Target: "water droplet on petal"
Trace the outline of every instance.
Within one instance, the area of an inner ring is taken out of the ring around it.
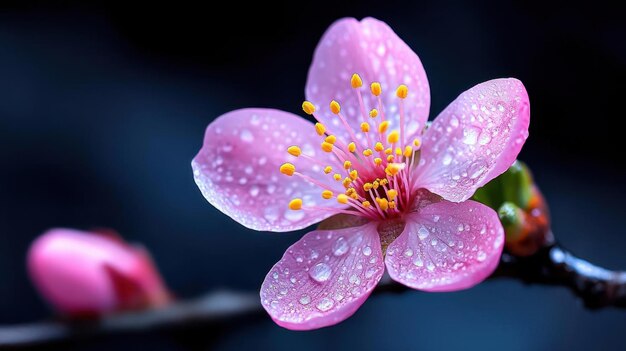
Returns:
[[[317,306],[318,309],[323,312],[327,311],[332,308],[334,304],[333,300],[330,299],[325,297],[321,299]]]
[[[250,143],[250,142],[254,141],[254,137],[252,133],[249,130],[245,129],[241,132],[240,137],[242,141]]]
[[[336,256],[341,256],[345,254],[349,249],[349,245],[347,241],[346,241],[344,237],[339,237],[335,242],[333,246],[333,254]]]
[[[321,283],[326,281],[330,278],[331,272],[331,267],[324,263],[318,263],[309,270],[309,274],[312,279],[316,281]]]
[[[486,253],[485,252],[481,250],[482,251],[479,251],[477,255],[477,259],[479,262],[483,262],[487,257]]]
[[[418,231],[418,237],[421,239],[419,240],[423,240],[428,237],[429,233],[428,229],[425,226],[421,225]]]
[[[479,128],[470,126],[463,130],[463,143],[467,144],[468,145],[475,145],[478,139],[479,134],[481,130]]]
[[[362,250],[363,254],[366,256],[370,256],[372,252],[372,250],[370,246],[365,246]]]
[[[306,305],[310,303],[311,301],[311,300],[310,296],[306,295],[303,295],[299,300],[299,301],[302,305]]]

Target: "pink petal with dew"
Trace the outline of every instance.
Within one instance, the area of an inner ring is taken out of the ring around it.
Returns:
[[[161,305],[167,302],[169,296],[152,262],[143,250],[135,248],[118,239],[112,239],[111,237],[68,229],[52,229],[45,233],[32,244],[28,256],[28,265],[30,276],[44,298],[62,313],[73,315],[99,314],[122,309],[130,309]],[[125,281],[123,289],[117,284],[121,280]]]
[[[309,330],[336,324],[348,318],[362,305],[379,281],[384,271],[384,267],[379,237],[375,224],[371,223],[363,226],[334,230],[321,230],[310,232],[288,249],[282,258],[270,271],[266,277],[261,289],[261,300],[263,306],[278,325],[294,330]]]
[[[270,109],[241,109],[222,115],[207,127],[203,146],[192,162],[195,181],[205,198],[215,207],[241,224],[251,229],[280,232],[301,229],[333,215],[333,211],[292,211],[287,206],[292,198],[302,198],[305,206],[322,204],[326,207],[337,207],[341,206],[333,201],[323,200],[320,194],[322,189],[295,175],[290,177],[280,173],[279,168],[285,162],[293,163],[297,170],[317,180],[323,180],[332,185],[337,182],[328,182],[329,175],[324,174],[323,168],[302,157],[297,158],[287,153],[287,148],[292,145],[299,145],[303,153],[313,156],[324,164],[330,164],[331,157],[320,149],[321,141],[312,124],[304,119],[286,112]]]
[[[408,86],[410,92],[404,102],[405,123],[407,140],[423,128],[428,116],[430,104],[430,94],[428,81],[420,59],[393,31],[386,23],[373,18],[366,18],[360,21],[350,17],[336,21],[325,33],[317,46],[309,73],[305,91],[307,99],[319,107],[316,116],[332,130],[346,140],[351,138],[336,116],[332,115],[328,106],[331,100],[337,100],[342,106],[342,111],[354,131],[360,131],[360,124],[364,120],[360,110],[358,97],[350,83],[351,74],[358,73],[365,84],[361,89],[366,111],[378,107],[377,99],[370,93],[369,84],[380,81],[382,88],[382,99],[386,119],[390,121],[390,128],[399,130],[399,101],[395,92],[399,85],[404,84]],[[364,142],[362,134],[357,132],[357,138]]]
[[[530,119],[530,111],[528,95],[522,83],[514,78],[492,80],[477,85],[463,93],[442,112],[438,116],[424,135],[418,179],[416,185],[427,189],[450,201],[461,202],[471,197],[477,189],[507,170],[515,160],[528,136],[528,130]]]
[[[469,288],[483,281],[493,272],[499,263],[504,241],[504,231],[494,210],[482,204],[471,200],[460,203],[454,203],[443,200],[423,208],[420,212],[409,215],[403,233],[387,248],[386,265],[391,278],[413,289],[437,292],[459,290]]]

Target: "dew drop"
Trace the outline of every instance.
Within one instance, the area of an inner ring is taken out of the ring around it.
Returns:
[[[333,300],[330,299],[325,297],[321,299],[317,306],[318,309],[323,312],[330,310],[333,306],[334,304]]]
[[[491,140],[491,136],[487,132],[483,132],[480,136],[478,141],[480,145],[485,145],[489,144]]]
[[[376,272],[378,270],[377,267],[371,267],[367,269],[365,273],[365,278],[371,278]]]
[[[467,127],[467,128],[463,130],[463,143],[467,144],[468,145],[475,145],[478,139],[478,134],[479,136],[480,131],[478,128],[474,127]]]
[[[481,250],[482,251],[479,251],[477,255],[477,259],[479,262],[483,262],[486,258],[487,256],[485,252]]]
[[[333,254],[336,256],[341,256],[345,254],[349,249],[349,245],[347,241],[346,241],[344,237],[339,237],[335,242],[333,246]]]
[[[359,283],[361,282],[359,277],[355,274],[354,274],[350,276],[349,281],[351,283],[357,285],[361,284]]]
[[[299,301],[302,305],[306,305],[310,303],[311,301],[311,300],[310,296],[306,295],[302,295]]]
[[[254,137],[252,133],[249,130],[245,129],[241,132],[240,137],[242,141],[250,143],[250,142],[254,141]]]
[[[362,249],[362,253],[366,256],[370,256],[372,252],[372,250],[370,246],[366,246]]]
[[[416,257],[413,263],[414,263],[414,265],[418,267],[422,267],[424,265],[423,261],[420,257]]]
[[[459,122],[457,118],[456,117],[452,117],[450,121],[451,126],[456,128],[457,127],[459,126]]]
[[[421,225],[418,231],[418,236],[420,240],[423,240],[428,237],[429,233],[428,229],[425,226]]]
[[[413,256],[413,250],[411,248],[407,248],[405,252],[404,251],[404,255],[407,257],[409,257]]]
[[[442,160],[442,164],[446,166],[451,164],[453,157],[452,159],[452,155],[448,154],[445,154]]]
[[[436,223],[439,221],[440,217],[441,216],[435,215],[433,217],[433,221]]]
[[[427,264],[426,268],[430,271],[433,271],[435,268],[435,266],[432,261],[429,261]]]
[[[309,274],[312,279],[316,281],[321,283],[326,281],[330,278],[331,272],[331,267],[324,263],[318,263],[309,270]]]
[[[249,194],[253,197],[257,197],[260,191],[260,190],[258,186],[252,186],[249,191]]]

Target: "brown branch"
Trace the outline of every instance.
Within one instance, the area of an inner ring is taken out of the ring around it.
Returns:
[[[154,331],[174,331],[194,327],[217,327],[265,316],[257,293],[243,293],[228,291],[218,291],[195,300],[176,302],[164,308],[137,312],[129,312],[108,316],[98,321],[67,322],[59,321],[52,321],[10,326],[0,326],[0,349],[12,348],[16,349],[39,345],[45,345],[112,335],[139,333]],[[622,308],[626,307],[626,272],[612,271],[596,266],[575,256],[557,244],[543,247],[533,255],[523,258],[504,253],[498,268],[491,278],[508,277],[522,280],[527,283],[554,285],[567,287],[576,295],[580,297],[588,308],[599,308],[611,306]],[[378,285],[373,293],[403,292],[409,289],[390,280],[385,280]]]

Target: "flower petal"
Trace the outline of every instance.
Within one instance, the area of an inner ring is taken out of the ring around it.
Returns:
[[[289,177],[280,173],[279,168],[285,162],[293,162],[298,170],[316,179],[326,176],[318,165],[314,165],[309,161],[289,155],[286,150],[291,145],[299,145],[303,152],[323,162],[330,161],[329,155],[317,150],[320,142],[312,124],[304,119],[283,111],[268,109],[241,109],[222,115],[208,126],[202,148],[192,162],[195,181],[205,198],[215,207],[241,224],[251,229],[281,232],[300,229],[333,215],[333,211],[293,211],[288,208],[289,201],[294,198],[302,198],[305,205],[312,205],[326,201],[324,207],[339,207],[336,202],[323,200],[320,195],[322,189],[294,175]]]
[[[515,160],[528,136],[528,130],[530,118],[530,111],[528,95],[522,83],[514,78],[492,80],[477,85],[463,93],[440,114],[425,133],[421,155],[421,168],[416,184],[429,190],[451,201],[460,202],[470,198],[477,189],[505,171]]]
[[[469,288],[481,282],[493,272],[499,263],[504,241],[504,231],[494,210],[482,204],[471,200],[460,203],[454,203],[443,200],[424,208],[419,212],[408,216],[404,232],[387,248],[386,265],[390,275],[393,279],[411,288],[428,291],[453,291]]]
[[[423,128],[427,119],[430,106],[430,91],[425,71],[419,58],[393,31],[386,23],[372,18],[366,18],[359,22],[353,18],[345,18],[334,23],[324,35],[317,46],[309,73],[305,92],[307,99],[320,107],[316,116],[334,132],[349,140],[349,135],[340,124],[337,117],[331,114],[328,105],[332,99],[337,100],[342,106],[342,112],[354,130],[358,131],[363,120],[357,95],[350,83],[351,74],[358,73],[363,80],[364,86],[361,90],[366,109],[378,108],[377,100],[369,93],[369,84],[380,81],[382,88],[382,97],[386,120],[390,120],[390,128],[399,129],[399,100],[395,93],[397,87],[402,84],[408,85],[410,95],[404,100],[407,132],[407,139]],[[361,138],[362,134],[358,133],[356,138]]]
[[[287,250],[283,257],[270,271],[266,277],[261,289],[261,300],[264,307],[276,323],[286,328],[294,330],[309,330],[336,324],[351,316],[365,301],[382,276],[384,269],[381,247],[375,224],[370,223],[363,226],[334,230],[321,230],[310,232]]]

